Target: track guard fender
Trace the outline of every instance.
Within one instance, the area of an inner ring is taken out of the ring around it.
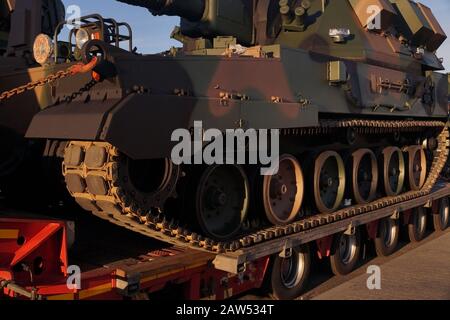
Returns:
[[[220,99],[213,99],[179,96],[134,94],[108,114],[99,139],[109,142],[134,159],[145,159],[169,157],[173,147],[179,141],[171,141],[172,133],[178,129],[189,129],[193,127],[195,121],[202,121],[202,129],[215,128],[222,130],[236,127],[239,119],[240,107],[238,101],[231,101],[225,106],[221,105]]]

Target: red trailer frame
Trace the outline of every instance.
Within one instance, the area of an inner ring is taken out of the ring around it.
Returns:
[[[207,252],[177,248],[165,249],[151,252],[145,257],[116,262],[113,266],[93,270],[80,275],[80,287],[78,288],[71,277],[67,251],[67,222],[50,220],[0,218],[0,287],[4,296],[16,298],[59,300],[112,299],[122,299],[126,297],[136,297],[142,291],[149,293],[157,292],[168,286],[179,285],[182,289],[182,296],[186,299],[194,300],[201,299],[225,299],[261,286],[268,266],[269,258],[260,259],[251,264],[244,273],[237,275],[215,269],[211,263],[215,255]]]
[[[297,244],[315,242],[319,259],[329,256],[333,238],[336,233],[360,226],[366,227],[368,239],[373,239],[377,232],[378,220],[391,216],[394,219],[400,219],[403,224],[408,223],[412,208],[427,207],[430,214],[437,214],[439,210],[439,200],[450,195],[450,183],[442,183],[429,195],[349,218],[296,235],[291,235],[237,251],[218,255],[205,251],[175,247],[153,251],[140,257],[117,261],[112,264],[86,272],[79,273],[80,287],[71,287],[66,283],[73,284],[74,275],[68,261],[68,243],[73,236],[69,222],[45,219],[15,218],[0,218],[0,296],[27,299],[70,300],[139,298],[142,291],[146,294],[161,293],[166,288],[176,289],[181,298],[190,300],[205,299],[223,299],[230,298],[262,286],[267,273],[271,256],[278,254],[283,255]]]

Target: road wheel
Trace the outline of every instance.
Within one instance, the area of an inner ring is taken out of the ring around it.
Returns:
[[[435,231],[444,231],[449,225],[450,212],[449,201],[449,197],[445,197],[439,200],[439,208],[437,213],[433,215],[433,222]]]
[[[315,162],[314,173],[314,196],[316,205],[318,210],[323,213],[336,211],[340,206],[344,197],[346,180],[345,173],[345,168],[343,160],[337,152],[331,151],[326,151],[319,155]]]
[[[246,175],[244,171],[240,166],[234,165],[216,165],[207,167],[201,176],[196,189],[196,210],[198,222],[205,233],[212,238],[221,241],[230,239],[239,232],[243,223],[247,216],[249,197],[249,183]]]
[[[388,256],[395,252],[398,244],[399,236],[399,223],[398,219],[392,219],[391,217],[387,217],[379,220],[377,235],[374,242],[376,251],[378,256]]]
[[[283,258],[278,255],[274,256],[273,266],[271,276],[271,287],[274,298],[281,300],[291,300],[300,296],[305,287],[310,273],[311,259],[309,245],[307,244],[293,249],[291,257]]]
[[[332,271],[336,275],[346,275],[353,271],[358,261],[360,252],[361,244],[359,230],[360,229],[356,229],[354,235],[348,235],[343,232],[335,235],[331,252],[330,261]]]
[[[419,242],[424,238],[426,230],[426,227],[427,217],[425,208],[421,207],[419,208],[415,208],[410,216],[410,220],[408,224],[408,232],[409,238],[411,242]]]
[[[371,202],[376,196],[376,191],[378,183],[378,166],[375,153],[368,149],[360,149],[352,154],[352,183],[353,197],[358,204],[365,204]]]
[[[426,171],[427,167],[425,151],[423,150],[422,146],[411,146],[406,149],[408,155],[407,168],[408,176],[408,180],[410,189],[415,191],[420,190],[423,186],[425,182],[426,178]]]
[[[405,166],[403,154],[399,148],[395,147],[388,147],[383,150],[383,177],[384,189],[387,196],[395,196],[401,193],[404,184],[405,172]]]
[[[267,219],[274,225],[283,225],[288,224],[297,219],[302,204],[304,191],[304,182],[303,173],[300,165],[296,158],[290,155],[282,155],[279,161],[279,170],[277,174],[270,176],[264,176],[263,183],[263,203]]]

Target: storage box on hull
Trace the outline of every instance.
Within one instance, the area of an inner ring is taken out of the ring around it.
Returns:
[[[381,31],[386,30],[391,27],[397,15],[397,13],[389,1],[390,0],[349,0],[361,24],[364,28],[368,28],[374,31]]]
[[[446,37],[444,32],[435,18],[432,12],[428,7],[410,0],[391,0],[391,2],[401,16],[401,21],[398,26],[401,32],[411,41],[413,45],[426,47],[431,51],[435,51],[442,44]]]

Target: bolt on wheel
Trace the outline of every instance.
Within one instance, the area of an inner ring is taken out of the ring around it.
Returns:
[[[405,175],[405,165],[402,151],[396,147],[387,147],[382,152],[384,160],[383,171],[384,188],[386,195],[390,196],[394,196],[400,194],[403,188]]]
[[[297,217],[302,204],[304,191],[304,181],[302,169],[297,159],[290,155],[281,155],[279,162],[279,170],[277,174],[270,176],[264,176],[263,181],[263,202],[266,215],[269,221],[275,225],[283,225],[293,222]]]
[[[376,195],[376,191],[378,183],[378,167],[375,153],[368,149],[360,149],[353,153],[352,181],[353,196],[357,204],[363,204],[368,203],[374,199]]]
[[[326,151],[319,155],[315,162],[314,175],[314,196],[317,209],[321,212],[332,212],[339,208],[344,197],[345,185],[345,170],[344,163],[341,157],[337,152],[331,151]]]
[[[247,177],[243,170],[240,166],[230,165],[215,165],[207,168],[201,175],[196,194],[196,210],[198,222],[205,233],[216,240],[227,240],[233,237],[240,229],[246,217],[248,209],[249,187]]]

